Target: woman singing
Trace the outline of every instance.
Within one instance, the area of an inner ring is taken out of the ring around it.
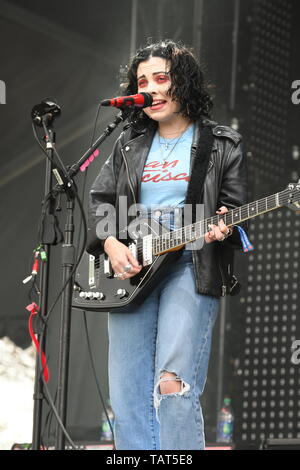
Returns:
[[[111,262],[115,275],[121,279],[129,279],[138,273],[142,268],[124,243],[116,238],[116,233],[103,237],[97,236],[98,208],[103,204],[112,204],[120,212],[120,196],[126,196],[128,206],[138,203],[171,230],[177,227],[173,211],[192,205],[194,222],[197,206],[204,207],[204,218],[224,214],[231,209],[246,203],[246,167],[241,148],[241,136],[231,128],[210,121],[212,103],[204,84],[203,74],[193,53],[185,46],[169,41],[161,41],[138,50],[128,69],[128,84],[125,95],[147,92],[154,98],[150,107],[133,110],[128,118],[129,123],[115,143],[112,154],[103,166],[91,189],[90,196],[90,223],[88,252],[95,255],[105,251]],[[109,313],[108,323],[109,339],[109,379],[110,397],[115,417],[115,440],[117,449],[166,449],[171,450],[204,449],[204,426],[200,401],[206,379],[209,360],[212,331],[219,309],[220,296],[230,292],[232,276],[233,249],[241,247],[238,229],[227,227],[221,217],[218,225],[212,225],[205,235],[203,249],[183,249],[181,255],[162,269],[158,283],[138,307],[127,307],[127,311],[120,313]]]

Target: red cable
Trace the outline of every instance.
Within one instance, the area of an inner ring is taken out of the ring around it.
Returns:
[[[39,309],[38,305],[34,302],[33,303],[28,305],[26,308],[30,313],[29,321],[28,323],[30,336],[35,346],[37,353],[40,354],[40,350],[41,350],[39,341],[38,341],[34,332],[33,325],[33,317],[38,314]],[[41,355],[41,360],[43,368],[43,373],[46,383],[48,383],[49,379],[49,374],[50,376],[49,369],[44,352],[42,350]]]

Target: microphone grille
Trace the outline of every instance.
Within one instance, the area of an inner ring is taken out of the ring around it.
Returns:
[[[151,105],[153,101],[153,96],[148,93],[143,92],[140,94],[144,96],[144,107],[147,107]]]

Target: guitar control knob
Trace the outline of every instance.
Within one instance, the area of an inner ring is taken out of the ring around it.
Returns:
[[[93,299],[94,295],[94,293],[92,292],[88,292],[82,291],[79,293],[79,297],[86,300],[90,300]]]
[[[101,292],[94,292],[93,295],[93,299],[98,300],[103,300],[105,299],[105,295]]]
[[[128,291],[127,293],[126,289],[120,289],[122,288],[118,289],[115,296],[119,297],[120,299],[124,298],[128,296]]]

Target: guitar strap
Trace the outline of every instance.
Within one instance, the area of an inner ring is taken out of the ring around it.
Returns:
[[[196,204],[203,204],[203,199],[204,183],[212,150],[214,139],[212,128],[215,123],[205,123],[201,121],[199,126],[200,134],[196,149],[196,154],[193,162],[190,180],[188,185],[185,204],[192,204],[192,223],[196,222]]]
[[[208,168],[214,140],[212,129],[215,123],[200,122],[200,136],[197,144],[196,153],[192,168],[190,181],[188,187],[185,204],[192,204],[192,222],[196,223],[196,204],[202,204],[203,202],[204,183]],[[218,247],[219,257],[219,265],[222,281],[221,295],[236,295],[240,290],[241,286],[237,279],[233,273],[233,248],[226,246],[226,251],[221,243]]]

